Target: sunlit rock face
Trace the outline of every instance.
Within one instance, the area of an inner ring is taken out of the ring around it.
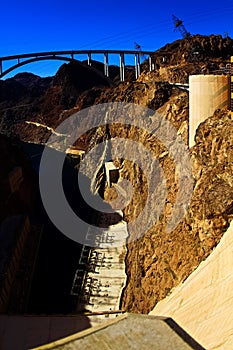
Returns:
[[[210,254],[227,228],[232,218],[233,201],[232,176],[232,141],[230,136],[233,126],[230,114],[226,112],[219,112],[201,124],[197,132],[197,145],[190,150],[192,160],[195,183],[190,207],[181,223],[168,235],[165,231],[165,226],[176,196],[177,189],[174,184],[173,174],[175,170],[168,156],[163,159],[163,167],[167,172],[167,186],[172,186],[167,198],[164,210],[164,214],[157,223],[142,239],[130,244],[127,261],[128,284],[123,297],[123,306],[128,309],[139,312],[148,312],[156,303],[167,295],[173,287],[185,279],[198,265],[203,260]],[[133,209],[126,211],[129,216],[143,203],[138,197],[134,203]],[[133,175],[133,171],[128,168],[128,176],[138,184]]]
[[[232,55],[232,46],[233,40],[229,37],[224,38],[220,35],[212,35],[208,36],[200,35],[194,35],[187,39],[180,40],[167,44],[152,55],[152,60],[155,65],[155,70],[153,73],[155,80],[163,80],[173,82],[188,83],[189,75],[198,74],[215,74],[220,72],[230,60],[230,56]]]

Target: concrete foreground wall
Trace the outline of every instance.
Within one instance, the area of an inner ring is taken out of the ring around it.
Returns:
[[[233,349],[233,221],[218,245],[210,256],[203,262],[197,268],[184,283],[173,290],[172,294],[157,304],[151,314],[156,315],[170,316],[187,332],[207,349],[212,349],[225,350]]]
[[[230,104],[230,77],[222,75],[194,75],[189,77],[189,147],[193,147],[194,143],[195,134],[199,124],[212,115],[218,109],[225,108],[229,108]]]

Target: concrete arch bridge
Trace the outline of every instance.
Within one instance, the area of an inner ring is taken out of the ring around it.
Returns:
[[[121,81],[125,81],[125,56],[134,55],[135,73],[136,80],[140,74],[140,63],[141,57],[148,57],[149,67],[150,71],[154,69],[154,66],[152,62],[151,56],[154,52],[150,51],[124,50],[72,50],[70,51],[61,51],[41,52],[22,54],[14,55],[10,56],[0,57],[0,78],[4,77],[9,73],[18,68],[24,65],[38,61],[45,60],[58,60],[71,62],[72,61],[77,60],[77,56],[83,55],[87,55],[87,59],[88,65],[91,65],[92,55],[97,54],[103,54],[104,72],[105,76],[109,76],[109,55],[119,55],[119,63],[120,77]],[[10,61],[11,65],[10,63],[5,70],[3,65]]]

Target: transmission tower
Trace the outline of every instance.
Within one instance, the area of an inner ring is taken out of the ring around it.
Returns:
[[[178,29],[178,30],[184,39],[190,37],[191,35],[186,29],[184,25],[182,20],[178,19],[175,15],[172,15],[173,23],[174,21],[175,30]]]
[[[139,51],[140,53],[141,49],[141,45],[136,42],[134,42],[134,45],[135,49]]]
[[[136,42],[134,42],[134,46],[135,48],[139,53],[140,57],[144,60],[146,59],[145,55],[142,54],[142,49],[141,45]]]

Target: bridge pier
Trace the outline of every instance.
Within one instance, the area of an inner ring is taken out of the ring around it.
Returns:
[[[150,55],[148,59],[149,63],[149,71],[152,71],[152,60]]]
[[[231,114],[233,114],[233,56],[231,56],[231,61],[230,76],[230,104]]]
[[[108,77],[109,77],[109,66],[108,57],[108,53],[104,53],[104,75]]]
[[[137,54],[135,54],[135,78],[137,79],[138,78],[137,65]]]
[[[124,57],[124,53],[120,53],[120,80],[123,81],[125,80],[125,64]]]
[[[140,54],[138,54],[137,57],[137,66],[138,74],[138,78],[140,75]]]
[[[140,74],[140,56],[138,52],[136,55],[135,53],[135,76],[137,80]]]
[[[91,66],[91,53],[89,51],[88,56],[88,65]]]

